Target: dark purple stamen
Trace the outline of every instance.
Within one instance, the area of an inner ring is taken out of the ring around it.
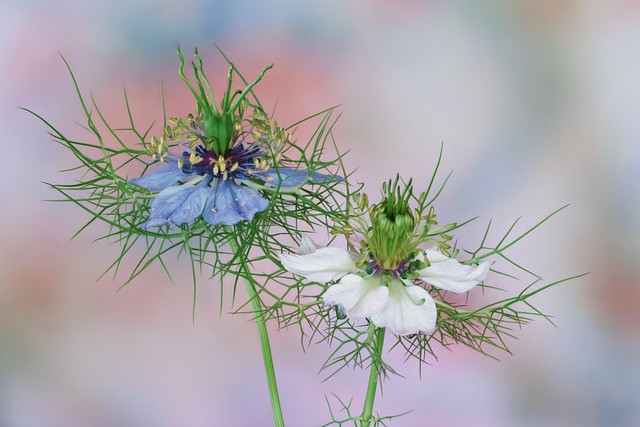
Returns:
[[[375,259],[370,259],[369,264],[374,273],[372,274],[379,275],[385,273],[389,274],[395,279],[399,278],[402,273],[410,266],[410,262],[406,260],[401,262],[398,267],[392,270],[382,268],[378,264]]]
[[[240,176],[240,178],[248,178],[247,170],[254,168],[254,159],[258,159],[264,155],[259,146],[253,146],[245,149],[243,144],[239,143],[227,152],[224,157],[226,169],[228,176]],[[181,170],[186,174],[209,175],[215,177],[220,177],[223,173],[219,169],[217,175],[214,171],[214,166],[218,160],[218,156],[211,150],[206,149],[203,145],[198,145],[194,151],[202,160],[194,164],[189,162],[190,153],[183,151],[182,158],[183,165]],[[238,167],[232,172],[230,172],[231,167],[237,163]]]

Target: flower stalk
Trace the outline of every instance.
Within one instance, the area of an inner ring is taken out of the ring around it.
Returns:
[[[260,299],[253,280],[250,280],[251,274],[245,262],[241,262],[240,270],[243,274],[246,287],[251,303],[259,335],[263,359],[271,403],[273,417],[276,427],[285,427],[281,406],[272,354],[268,332],[260,303]],[[230,239],[229,243],[235,256],[240,255],[240,246],[237,241],[235,236],[232,232],[231,227],[225,227],[234,238]]]
[[[385,334],[385,328],[377,328],[375,332],[376,336],[374,346],[374,351],[372,357],[372,362],[370,366],[370,371],[365,401],[361,417],[361,427],[369,427],[371,423],[375,398],[378,386],[380,376],[382,372],[381,365],[381,360]]]

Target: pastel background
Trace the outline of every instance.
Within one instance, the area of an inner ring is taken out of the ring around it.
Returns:
[[[191,318],[192,290],[187,270],[179,261],[172,266],[176,279],[173,285],[155,268],[118,292],[125,275],[96,280],[118,253],[116,244],[92,241],[105,229],[91,228],[70,243],[69,238],[88,217],[71,205],[43,202],[56,195],[43,184],[67,179],[56,171],[73,165],[71,155],[51,141],[44,126],[17,106],[31,108],[71,135],[82,138],[82,114],[60,54],[71,63],[85,96],[91,93],[112,122],[124,125],[122,91],[125,81],[137,120],[145,125],[160,117],[160,79],[165,78],[170,114],[189,113],[194,104],[177,77],[175,48],[179,43],[187,53],[198,45],[215,80],[225,77],[225,65],[213,46],[219,44],[249,77],[271,62],[275,64],[258,91],[266,105],[278,104],[277,115],[283,124],[339,103],[342,116],[334,131],[341,150],[351,150],[345,161],[374,197],[381,182],[399,172],[425,185],[442,142],[444,146],[443,172],[455,171],[436,207],[442,220],[479,219],[457,235],[461,246],[475,246],[490,218],[501,232],[521,215],[522,230],[567,202],[571,206],[508,253],[548,281],[588,271],[591,275],[535,298],[536,305],[553,316],[557,329],[542,320],[518,332],[519,340],[510,342],[514,355],[502,354],[500,363],[460,348],[445,352],[418,378],[416,366],[394,351],[389,357],[404,376],[387,382],[375,408],[384,415],[416,409],[391,426],[640,426],[640,136],[640,4],[631,0],[503,1],[245,1],[3,0],[0,6],[0,116],[3,160],[0,176],[0,427],[142,427],[269,426],[271,420],[256,332],[248,318],[228,315],[228,299],[220,317],[218,283],[200,282],[195,320]],[[317,370],[329,351],[323,344],[302,352],[296,332],[272,332],[274,349],[286,420],[290,426],[317,426],[329,420],[323,395],[335,392],[361,409],[367,373],[355,371],[325,382]]]

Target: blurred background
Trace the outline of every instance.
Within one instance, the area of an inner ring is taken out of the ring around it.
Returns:
[[[173,265],[174,285],[156,268],[118,291],[126,275],[99,277],[120,251],[112,242],[92,242],[105,230],[97,226],[68,241],[88,217],[72,205],[43,202],[57,196],[41,182],[66,182],[58,171],[74,165],[71,154],[52,142],[44,125],[17,107],[33,109],[71,137],[88,137],[78,125],[84,117],[60,54],[70,62],[84,95],[91,94],[114,126],[126,124],[122,92],[125,81],[136,119],[143,127],[161,118],[160,81],[164,77],[169,115],[183,115],[193,110],[192,98],[178,78],[175,47],[200,48],[214,83],[225,77],[226,65],[213,46],[218,44],[247,76],[255,76],[264,65],[276,63],[257,91],[266,107],[276,105],[278,122],[287,124],[339,103],[342,115],[334,133],[347,165],[375,199],[381,182],[400,172],[423,188],[434,167],[440,145],[444,144],[443,174],[454,172],[435,208],[445,222],[481,217],[456,235],[462,247],[476,246],[488,221],[493,218],[495,240],[521,215],[520,232],[563,204],[572,205],[508,253],[549,282],[588,271],[590,275],[535,297],[536,306],[553,315],[557,328],[541,320],[517,332],[520,339],[509,342],[514,355],[499,354],[499,363],[461,348],[446,351],[421,373],[396,350],[388,358],[403,376],[386,383],[375,409],[385,415],[414,410],[390,426],[640,426],[640,195],[640,3],[631,0],[499,1],[292,1],[248,2],[144,0],[132,1],[4,0],[0,6],[0,117],[4,159],[0,179],[0,427],[267,426],[272,423],[256,330],[247,317],[226,315],[232,309],[226,300],[220,317],[218,283],[200,281],[194,321],[191,313],[193,292],[187,268],[178,261]],[[285,414],[289,426],[316,426],[330,420],[324,397],[333,391],[360,410],[368,374],[351,370],[327,382],[318,370],[329,351],[323,344],[301,351],[298,334],[272,331],[272,337]]]

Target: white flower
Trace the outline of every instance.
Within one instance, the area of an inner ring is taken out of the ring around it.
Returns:
[[[349,318],[357,321],[369,318],[376,326],[387,328],[398,335],[423,334],[431,334],[435,329],[437,315],[435,302],[426,290],[410,281],[393,275],[390,280],[378,274],[368,275],[356,266],[355,260],[360,256],[343,249],[328,247],[319,248],[304,235],[301,242],[299,254],[280,254],[279,258],[287,270],[313,281],[324,283],[336,281],[323,295],[323,301],[329,305],[338,305],[342,307]],[[484,262],[476,266],[464,265],[436,250],[430,249],[425,251],[430,265],[418,272],[418,279],[442,290],[459,293],[466,292],[484,280],[490,268],[490,263]],[[424,261],[419,254],[417,259]]]

